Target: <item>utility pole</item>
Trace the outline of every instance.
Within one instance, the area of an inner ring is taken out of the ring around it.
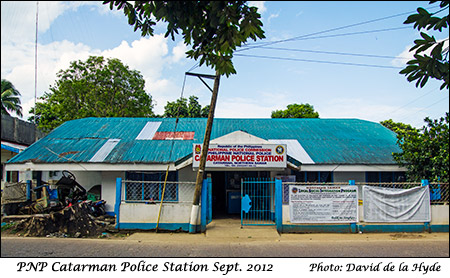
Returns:
[[[214,79],[214,88],[213,86],[211,101],[210,106],[204,138],[200,160],[199,167],[197,173],[193,204],[191,212],[190,222],[189,229],[189,233],[195,233],[196,229],[197,221],[199,213],[199,207],[201,192],[202,185],[204,177],[204,173],[209,145],[212,128],[213,121],[218,92],[220,80],[220,75],[217,70]],[[202,77],[198,76],[200,79]]]

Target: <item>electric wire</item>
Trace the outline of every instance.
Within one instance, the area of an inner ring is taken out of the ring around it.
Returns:
[[[398,59],[403,59],[408,60],[411,58],[401,57],[390,56],[378,55],[367,54],[347,53],[341,52],[321,51],[313,50],[297,49],[287,48],[267,47],[261,47],[261,49],[278,50],[282,51],[303,52],[311,53],[324,54],[336,55],[351,56],[363,57],[374,58]]]
[[[449,98],[449,95],[448,95],[443,98],[419,110],[415,111],[411,111],[411,113],[405,114],[407,115],[403,117],[398,121],[401,121],[405,119],[410,115],[413,113],[415,113],[415,114],[419,112],[421,112],[435,105],[440,103],[444,100]]]
[[[328,61],[318,60],[314,60],[295,58],[278,57],[270,56],[255,55],[239,54],[235,54],[235,56],[242,57],[258,58],[267,59],[279,60],[292,61],[304,62],[323,63],[328,64],[343,65],[350,66],[371,67],[376,68],[397,69],[402,69],[402,67],[390,66],[376,65],[366,64],[352,63],[344,62]]]
[[[301,39],[315,35],[331,32],[335,31],[349,28],[366,24],[384,20],[411,14],[412,13],[416,11],[408,11],[410,12],[405,12],[398,14],[393,15],[380,18],[366,21],[334,28],[329,29],[322,31],[307,34],[294,37],[287,39],[280,40],[264,43],[261,45],[247,44],[247,48],[241,49],[239,50],[242,51],[260,47],[265,46],[286,42]],[[426,9],[430,10],[435,8],[439,6],[433,6]]]
[[[357,32],[343,33],[330,35],[320,36],[309,37],[301,38],[302,41],[316,39],[320,39],[338,37],[347,36],[358,35],[374,33],[401,30],[410,29],[410,27],[397,27],[393,28],[387,28],[383,29],[369,30]],[[270,45],[270,43],[266,43],[266,44],[259,45],[251,48],[241,49],[237,50],[236,52],[252,49],[257,48],[263,48],[267,46],[265,45]],[[294,41],[292,38],[290,41]],[[295,40],[299,40],[301,39],[297,39]]]
[[[421,98],[426,96],[437,90],[440,87],[438,86],[424,94],[416,98],[400,107],[397,108],[391,111],[390,113],[393,113],[405,107]]]

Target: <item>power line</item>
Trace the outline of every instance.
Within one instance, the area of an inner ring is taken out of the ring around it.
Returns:
[[[447,95],[447,96],[437,101],[422,109],[417,111],[413,111],[412,113],[415,113],[421,112],[435,105],[440,103],[444,100],[449,98],[449,95]],[[410,112],[408,115],[407,113],[407,116],[400,118],[400,121],[404,119],[411,114]]]
[[[235,56],[243,57],[260,58],[266,59],[283,60],[290,61],[309,62],[322,63],[331,64],[344,65],[355,66],[372,67],[379,68],[398,69],[402,69],[402,67],[389,66],[377,65],[363,64],[353,63],[341,62],[327,61],[317,60],[301,59],[295,58],[275,57],[269,56],[251,55],[239,54],[235,54]]]
[[[438,86],[424,94],[416,98],[400,107],[396,108],[396,109],[391,111],[391,113],[395,112],[405,107],[421,98],[426,96],[433,92],[440,87]]]
[[[261,46],[266,46],[275,44],[285,42],[301,39],[315,35],[326,33],[353,27],[362,25],[375,22],[393,18],[410,14],[416,11],[408,11],[410,12],[406,12],[380,18],[366,21],[358,23],[347,25],[335,28],[328,29],[326,30],[298,36],[287,39],[280,40],[266,43]],[[261,47],[260,45],[249,44],[247,48],[241,49],[236,51],[242,51],[251,49]],[[434,6],[427,9],[433,9],[437,7],[438,6]]]
[[[319,39],[328,38],[346,36],[357,35],[373,33],[389,31],[401,30],[406,29],[410,29],[410,27],[397,27],[393,28],[389,28],[383,29],[371,30],[356,32],[344,33],[331,35],[321,36],[303,38],[300,40],[305,41],[303,40]],[[264,48],[267,43],[260,43],[260,44],[252,48],[250,48],[242,49],[242,51],[251,49],[256,48]],[[301,39],[297,39],[295,40],[299,40]]]
[[[354,56],[362,57],[377,58],[398,59],[405,59],[409,60],[410,58],[399,57],[391,56],[378,55],[366,54],[349,53],[337,52],[324,51],[308,50],[300,49],[284,48],[270,47],[266,47],[262,46],[264,47],[260,47],[261,49],[278,50],[283,51],[304,52],[312,53],[325,54],[335,55]]]

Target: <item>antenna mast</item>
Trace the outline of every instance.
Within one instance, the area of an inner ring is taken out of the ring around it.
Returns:
[[[37,52],[38,34],[38,0],[36,3],[36,24],[35,31],[36,29],[35,38],[35,85],[34,108],[34,112],[33,110],[34,116],[34,122],[36,126],[37,120],[36,111],[37,93]]]

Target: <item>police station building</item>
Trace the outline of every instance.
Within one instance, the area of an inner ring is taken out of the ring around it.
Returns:
[[[214,119],[206,165],[205,179],[202,194],[202,213],[197,222],[206,224],[216,217],[241,216],[244,221],[260,220],[264,223],[271,224],[276,220],[275,204],[276,194],[280,194],[283,220],[288,223],[289,183],[303,183],[312,185],[362,183],[404,182],[405,178],[405,169],[400,168],[392,158],[392,153],[401,151],[396,143],[396,134],[378,123],[355,119]],[[33,176],[29,173],[39,172],[43,180],[58,179],[64,169],[75,175],[78,183],[88,190],[98,184],[101,189],[101,198],[107,201],[108,214],[116,215],[118,228],[154,229],[157,224],[161,228],[173,230],[188,230],[196,177],[207,120],[203,118],[182,118],[178,120],[170,118],[87,118],[66,122],[9,161],[6,171],[18,171],[23,181]],[[280,192],[276,192],[276,181],[282,181]]]

